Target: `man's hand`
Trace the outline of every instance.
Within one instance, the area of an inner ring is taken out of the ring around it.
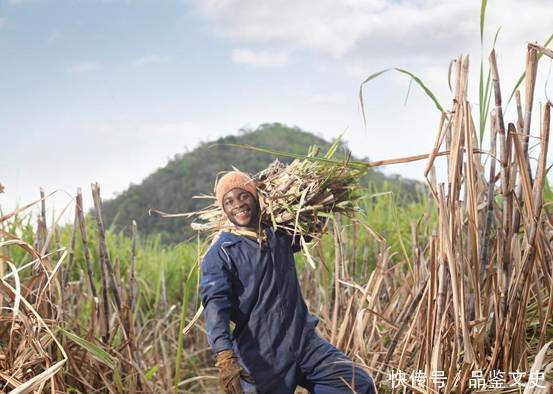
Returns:
[[[238,362],[237,358],[233,351],[229,349],[220,352],[216,354],[216,361],[215,365],[219,371],[219,380],[226,394],[244,394],[240,382],[240,378],[241,378],[250,383],[254,383],[251,377],[246,371],[242,369]]]

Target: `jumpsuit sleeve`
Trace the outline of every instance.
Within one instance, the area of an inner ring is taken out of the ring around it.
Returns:
[[[228,258],[220,245],[216,244],[205,256],[201,266],[200,294],[204,308],[204,315],[206,326],[208,341],[214,353],[233,348],[231,338],[229,323],[235,297],[232,290],[232,274],[230,270],[230,265],[226,259]]]

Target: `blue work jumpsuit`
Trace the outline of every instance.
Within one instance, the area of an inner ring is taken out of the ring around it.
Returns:
[[[255,386],[242,382],[245,393],[294,393],[296,386],[300,385],[313,393],[350,393],[349,384],[358,394],[375,393],[376,389],[370,376],[329,343],[316,334],[315,329],[319,319],[309,314],[299,286],[293,254],[300,249],[299,242],[292,245],[292,238],[285,233],[267,228],[267,245],[263,246],[251,238],[224,231],[203,258],[201,267],[202,275],[200,287],[209,344],[214,353],[233,348],[243,368],[250,373],[255,382]],[[229,321],[236,323],[231,335]]]

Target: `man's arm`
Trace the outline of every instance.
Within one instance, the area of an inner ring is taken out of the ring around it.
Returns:
[[[230,266],[226,260],[227,258],[220,246],[215,246],[206,255],[201,265],[202,276],[200,283],[200,293],[204,310],[204,315],[209,343],[214,353],[218,353],[224,350],[232,349],[232,344],[229,325],[231,312],[234,300],[234,296],[232,290]]]
[[[200,292],[204,311],[208,340],[216,359],[215,365],[219,371],[219,379],[223,392],[227,394],[243,394],[240,379],[253,383],[251,376],[240,366],[233,350],[229,326],[231,311],[236,299],[232,291],[232,275],[230,261],[220,245],[215,245],[206,255],[201,265],[202,276],[200,284]]]

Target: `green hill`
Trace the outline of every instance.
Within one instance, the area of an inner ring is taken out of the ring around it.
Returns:
[[[275,158],[271,155],[241,148],[231,147],[224,144],[246,144],[278,151],[283,151],[298,154],[305,154],[310,146],[317,145],[324,151],[330,146],[330,142],[298,128],[291,128],[278,123],[260,125],[255,131],[242,131],[237,135],[226,136],[215,141],[203,143],[193,151],[177,155],[164,167],[157,170],[145,178],[141,184],[133,185],[116,197],[103,203],[103,208],[106,224],[115,226],[115,228],[128,230],[132,219],[136,219],[140,233],[148,235],[160,232],[163,242],[178,242],[194,234],[184,218],[162,219],[156,215],[148,216],[148,208],[155,208],[171,213],[178,213],[194,211],[206,205],[206,199],[192,199],[194,195],[213,194],[214,181],[218,172],[230,170],[232,166],[250,173],[255,173],[267,167]],[[383,183],[388,178],[376,171],[372,171],[367,181],[372,181],[378,185]],[[406,180],[402,188],[410,194],[414,194],[414,187],[417,182]],[[278,158],[285,163],[292,159]],[[400,181],[396,177],[391,182],[396,184]]]

